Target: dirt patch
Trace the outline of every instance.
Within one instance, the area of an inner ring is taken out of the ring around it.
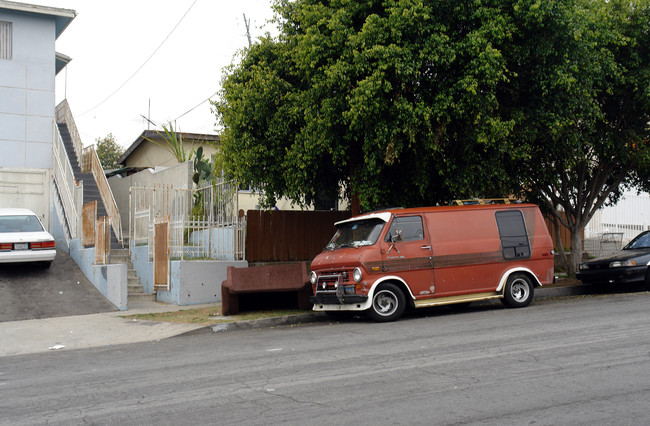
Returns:
[[[575,286],[579,286],[584,285],[581,281],[575,278],[560,278],[557,283],[549,285],[545,285],[544,288],[550,287],[554,287]]]

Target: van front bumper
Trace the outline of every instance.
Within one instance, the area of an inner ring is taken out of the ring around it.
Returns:
[[[339,293],[329,294],[317,294],[309,298],[311,304],[318,305],[324,305],[347,304],[364,304],[368,299],[368,295],[347,295]]]

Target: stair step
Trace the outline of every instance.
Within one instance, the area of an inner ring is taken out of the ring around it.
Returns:
[[[133,285],[129,284],[127,286],[128,294],[139,294],[144,293],[144,291],[141,285],[138,283],[137,285]]]
[[[156,301],[156,294],[154,293],[129,293],[128,295],[127,302],[128,304],[128,301]]]

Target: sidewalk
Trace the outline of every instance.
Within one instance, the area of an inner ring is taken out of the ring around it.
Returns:
[[[118,311],[84,315],[21,321],[0,322],[0,356],[22,355],[52,351],[77,349],[142,342],[155,341],[202,329],[208,332],[220,332],[269,327],[327,320],[323,313],[310,313],[245,321],[222,323],[208,326],[204,325],[145,321],[121,318],[131,314],[165,312],[209,306],[216,304],[183,306],[182,307],[155,302],[131,302],[129,311]],[[595,289],[584,285],[556,286],[536,289],[535,298],[545,298],[593,293]]]
[[[0,356],[18,355],[45,352],[52,350],[67,350],[159,340],[203,328],[204,325],[140,321],[121,317],[123,316],[140,313],[167,312],[180,309],[190,309],[197,306],[181,307],[153,302],[132,302],[133,308],[126,311],[117,311],[94,314],[8,322],[0,322]]]

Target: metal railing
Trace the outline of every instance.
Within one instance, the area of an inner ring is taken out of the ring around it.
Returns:
[[[119,243],[123,244],[123,237],[120,214],[114,197],[97,154],[93,145],[84,148],[81,163],[81,169],[83,173],[91,171],[94,177],[101,198],[107,213],[110,219],[111,226]]]
[[[78,162],[82,158],[83,144],[78,132],[72,113],[67,100],[63,100],[56,108],[56,123],[65,123],[68,129]]]
[[[131,187],[129,191],[130,201],[129,236],[134,246],[148,245],[149,258],[153,259],[153,225],[156,218],[169,217],[170,235],[170,255],[172,259],[216,259],[239,260],[245,259],[245,241],[246,221],[238,218],[237,186],[235,181],[214,184],[195,189],[179,189],[167,184],[153,187]]]
[[[79,238],[79,221],[83,197],[83,188],[82,183],[77,182],[74,177],[74,173],[56,123],[53,123],[53,172],[54,182],[60,198],[65,218],[71,239]]]

